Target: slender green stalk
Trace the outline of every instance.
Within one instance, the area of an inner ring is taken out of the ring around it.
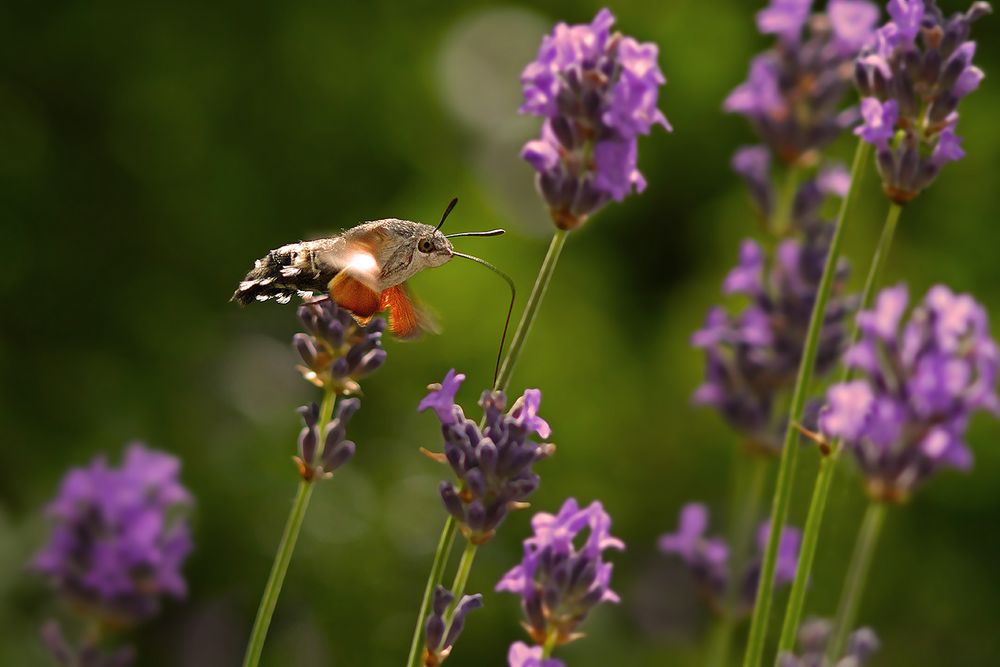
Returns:
[[[830,454],[821,459],[804,529],[797,571],[791,590],[779,642],[779,652],[793,649],[804,606],[807,586],[811,573],[828,496],[843,444],[838,440],[833,446]],[[891,205],[865,281],[858,309],[866,309],[870,307],[888,256],[901,210],[897,204]],[[848,345],[857,343],[860,333],[856,318]],[[850,381],[853,377],[853,369],[843,366],[840,382]]]
[[[779,192],[779,198],[771,221],[770,232],[774,237],[779,238],[787,232],[791,224],[792,212],[802,170],[795,166],[789,166],[786,171],[784,182]]]
[[[568,234],[567,230],[557,230],[552,237],[547,253],[543,261],[519,323],[506,355],[496,382],[495,388],[501,391],[505,390],[511,378],[512,374],[546,291]]]
[[[869,504],[861,524],[834,622],[833,634],[827,648],[827,657],[842,656],[846,644],[847,638],[855,622],[862,595],[885,517],[887,505],[873,499]]]
[[[451,590],[454,596],[454,600],[452,604],[452,612],[457,605],[465,590],[475,557],[479,547],[471,541],[467,540],[465,548],[458,566]]]
[[[797,444],[798,432],[793,425],[800,421],[811,380],[821,330],[836,271],[848,209],[854,198],[862,167],[867,161],[869,145],[859,140],[852,167],[850,187],[843,200],[835,224],[835,229],[820,282],[804,345],[803,352],[793,393],[772,505],[769,537],[762,564],[756,600],[754,605],[747,648],[744,658],[744,667],[759,667],[762,660],[773,595],[773,582],[782,528],[786,520],[793,487],[799,448]]]
[[[544,660],[550,658],[558,639],[558,632],[554,629],[548,632],[543,647],[541,659]]]
[[[513,338],[504,358],[494,389],[504,391],[509,383],[516,363],[520,355],[553,274],[568,232],[564,230],[557,230],[553,236]],[[441,582],[447,560],[451,553],[456,529],[456,521],[450,515],[445,524],[432,564],[411,642],[411,646],[407,662],[408,667],[418,667],[419,663],[423,632],[431,597],[435,588]],[[453,590],[457,600],[461,594]]]
[[[760,510],[770,458],[760,455],[751,455],[747,461],[741,455],[737,464],[741,476],[746,478],[739,484],[734,484],[734,489],[731,515],[733,519],[730,532],[731,555],[729,572],[731,584],[728,591],[725,607],[717,620],[710,640],[705,664],[711,667],[723,667],[728,665],[733,635],[738,624],[737,612],[740,600],[741,576],[749,560],[754,528]]]
[[[256,667],[259,663],[269,627],[296,544],[314,487],[313,482],[304,479],[299,482],[297,490],[257,612],[243,662],[243,667]],[[327,389],[322,402],[317,431],[322,434],[331,417],[336,399],[336,393]]]
[[[427,614],[434,590],[441,581],[448,558],[452,550],[456,532],[456,523],[454,518],[449,514],[437,546],[430,574],[427,580],[414,634],[411,640],[410,650],[407,661],[408,666],[417,667],[419,663],[421,646],[423,641],[423,632]]]

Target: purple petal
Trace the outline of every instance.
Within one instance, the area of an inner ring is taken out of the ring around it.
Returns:
[[[456,373],[455,369],[449,370],[441,384],[434,387],[421,401],[418,406],[418,411],[423,411],[429,408],[434,410],[442,424],[449,425],[455,422],[454,399],[466,375]]]

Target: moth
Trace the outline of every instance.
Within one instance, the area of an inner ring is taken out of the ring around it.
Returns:
[[[485,266],[505,279],[511,290],[511,305],[508,311],[508,322],[513,306],[515,290],[511,278],[489,263],[477,257],[456,251],[450,239],[465,236],[496,236],[505,233],[500,229],[478,232],[463,232],[445,235],[439,230],[457,203],[457,197],[449,203],[437,227],[413,221],[391,218],[362,223],[335,236],[288,244],[275,249],[254,263],[253,267],[240,283],[231,300],[242,305],[272,299],[287,304],[295,294],[303,297],[324,294],[351,313],[360,323],[367,323],[374,314],[388,309],[389,330],[401,338],[413,338],[426,331],[435,332],[437,328],[432,317],[414,298],[405,281],[424,270],[444,265],[458,256]]]

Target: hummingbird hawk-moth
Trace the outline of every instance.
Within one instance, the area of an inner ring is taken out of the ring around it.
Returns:
[[[449,239],[462,236],[495,236],[505,233],[502,229],[479,232],[465,232],[446,235],[439,230],[458,200],[452,199],[437,226],[393,218],[366,222],[331,237],[288,244],[275,249],[256,261],[233,295],[232,300],[243,305],[253,302],[274,299],[280,303],[288,303],[295,294],[303,297],[324,294],[354,315],[359,322],[366,323],[374,314],[388,309],[389,328],[397,337],[408,338],[437,329],[433,320],[413,297],[405,281],[425,269],[444,265],[454,257],[460,257],[480,263],[503,277],[511,288],[512,296],[508,319],[513,306],[514,288],[511,279],[485,260],[456,251]]]

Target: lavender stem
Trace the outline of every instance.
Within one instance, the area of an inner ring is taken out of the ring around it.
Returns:
[[[821,458],[804,529],[798,567],[790,594],[779,642],[779,652],[793,650],[803,610],[807,584],[809,579],[817,547],[828,495],[842,448],[842,443],[839,439],[833,446],[830,455]],[[901,206],[891,203],[880,239],[875,251],[862,293],[858,309],[863,310],[870,307],[876,290],[881,281],[881,276],[901,212]],[[854,345],[860,337],[856,319],[847,348]],[[840,382],[848,382],[853,379],[854,370],[844,366]]]
[[[302,479],[299,484],[278,548],[257,612],[243,662],[243,667],[255,667],[259,664],[268,629],[274,612],[313,490],[313,481]],[[330,421],[336,400],[336,392],[326,388],[321,406],[317,432],[323,433],[326,425]]]
[[[558,639],[558,632],[554,628],[546,635],[546,639],[542,651],[541,659],[544,660],[550,658]]]
[[[862,167],[866,163],[870,148],[865,142],[859,141],[852,166],[850,187],[842,201],[813,309],[791,402],[771,511],[770,526],[785,526],[795,477],[798,452],[798,432],[793,425],[800,422],[810,384],[826,309],[836,273],[847,212],[855,196]],[[763,560],[744,661],[744,667],[759,667],[762,661],[773,593],[773,584],[782,530],[770,530]]]
[[[520,355],[528,334],[539,309],[558,260],[568,232],[558,228],[553,236],[513,338],[505,356],[494,389],[498,391],[504,391],[509,383],[516,363]],[[408,667],[418,667],[423,633],[432,593],[437,585],[441,582],[447,560],[451,553],[456,527],[454,518],[448,516],[432,564],[414,631],[407,663]],[[457,600],[461,598],[461,592],[453,590]]]
[[[834,622],[832,637],[827,647],[827,657],[842,655],[847,641],[847,637],[854,624],[867,578],[886,513],[886,504],[872,499],[869,504],[861,524]]]
[[[792,216],[792,211],[799,184],[801,170],[797,167],[793,165],[787,167],[784,182],[781,188],[778,201],[771,222],[769,232],[774,238],[781,239],[788,231]]]
[[[435,588],[440,584],[448,558],[452,551],[456,532],[456,520],[449,514],[441,534],[428,579],[426,584],[414,634],[412,638],[407,663],[408,667],[418,667],[425,623],[428,611]]]
[[[478,548],[478,546],[471,541],[467,540],[465,548],[458,566],[451,590],[455,598],[452,604],[449,613],[449,625],[451,621],[451,616],[459,602],[464,594],[467,583]]]
[[[733,519],[730,535],[731,555],[730,584],[724,609],[716,624],[708,650],[706,664],[712,667],[724,667],[730,664],[729,656],[733,634],[738,624],[737,611],[740,596],[739,583],[749,560],[754,528],[762,501],[767,473],[771,459],[761,455],[751,455],[750,461],[740,460],[737,464],[745,479],[739,487],[734,483],[734,490],[731,515]]]
[[[500,391],[504,391],[509,383],[514,369],[544,296],[552,276],[568,233],[566,230],[557,229],[553,236],[531,292],[516,331],[509,347],[496,382],[494,389]]]

